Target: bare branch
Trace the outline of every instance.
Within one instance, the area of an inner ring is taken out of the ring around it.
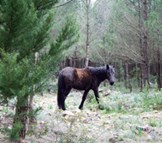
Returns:
[[[53,8],[58,8],[66,5],[75,0],[70,0],[62,4],[58,5],[57,5]]]

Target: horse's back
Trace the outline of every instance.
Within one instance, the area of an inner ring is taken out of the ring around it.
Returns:
[[[88,73],[86,69],[87,68],[76,68],[70,67],[66,67],[60,71],[60,74],[66,76],[70,76],[74,75],[75,76],[80,76],[78,77],[85,75],[89,74]]]
[[[88,86],[86,85],[89,85],[92,80],[91,74],[87,68],[79,68],[67,67],[63,69],[62,69],[59,76],[63,76],[64,80],[66,84],[66,85],[71,86],[71,87],[76,89],[83,90]]]

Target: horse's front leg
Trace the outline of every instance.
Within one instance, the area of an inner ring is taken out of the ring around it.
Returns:
[[[89,91],[89,89],[84,91],[81,103],[79,107],[79,109],[83,109],[83,105]]]
[[[94,88],[96,89],[93,89],[97,103],[99,104],[99,99],[98,88]]]

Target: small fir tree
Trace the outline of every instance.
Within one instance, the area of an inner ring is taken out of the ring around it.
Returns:
[[[70,47],[73,43],[77,41],[77,28],[74,21],[70,18],[67,18],[67,21],[60,31],[57,38],[54,42],[50,44],[50,31],[54,22],[54,16],[53,7],[57,2],[57,0],[13,0],[2,0],[0,3],[0,61],[0,87],[1,97],[4,101],[8,101],[8,99],[16,97],[17,98],[16,109],[14,118],[13,123],[13,127],[10,135],[11,139],[16,140],[24,139],[26,134],[28,117],[29,113],[29,105],[28,100],[30,95],[34,95],[40,87],[34,85],[41,85],[42,82],[48,79],[56,64],[61,56],[62,51]],[[41,53],[38,61],[35,64],[35,52]],[[49,52],[43,52],[45,46],[50,45]],[[14,133],[16,136],[15,138]]]

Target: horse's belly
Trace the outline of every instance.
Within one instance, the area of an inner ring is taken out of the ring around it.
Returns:
[[[79,90],[85,90],[91,87],[87,84],[83,84],[75,83],[75,85],[73,85],[73,88]]]
[[[85,90],[85,88],[83,87],[79,87],[75,86],[72,88],[79,90]]]

